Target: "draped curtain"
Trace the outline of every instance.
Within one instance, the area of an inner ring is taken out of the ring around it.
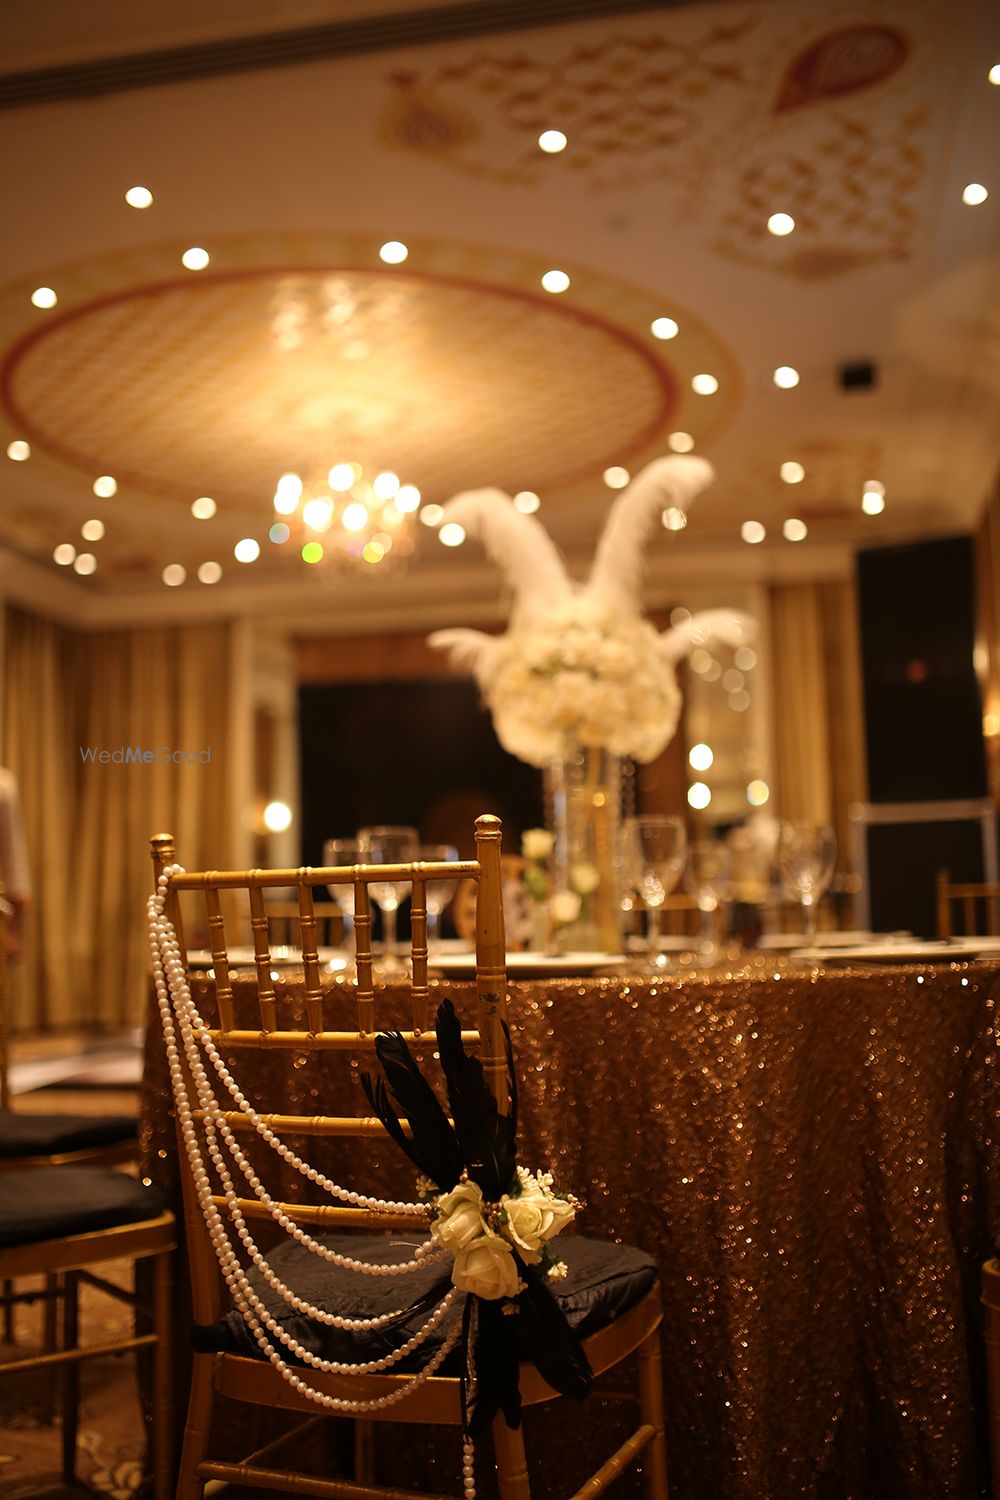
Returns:
[[[152,882],[147,840],[155,832],[173,832],[181,859],[192,868],[234,859],[236,813],[226,769],[234,757],[232,628],[226,624],[78,633],[11,608],[6,627],[4,762],[19,779],[35,895],[28,915],[20,1008],[14,1024],[24,1027],[138,1024],[143,1017],[149,964],[145,930],[145,900]],[[153,752],[152,763],[122,763],[125,749]],[[103,764],[98,757],[103,749],[113,758]]]
[[[774,789],[776,814],[782,818],[831,823],[835,829],[843,863],[851,846],[849,806],[865,796],[862,705],[856,590],[853,581],[775,585],[770,591],[773,703]]]

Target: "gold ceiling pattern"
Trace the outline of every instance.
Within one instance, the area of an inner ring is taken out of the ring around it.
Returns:
[[[618,328],[545,297],[405,272],[346,270],[220,274],[144,288],[84,306],[53,320],[13,351],[4,373],[11,423],[37,447],[87,475],[107,473],[145,493],[189,501],[205,493],[232,504],[269,500],[276,478],[285,470],[326,470],[334,460],[359,461],[368,469],[393,468],[433,499],[444,499],[459,485],[498,484],[512,489],[556,487],[625,457],[667,426],[676,402],[668,369]]]

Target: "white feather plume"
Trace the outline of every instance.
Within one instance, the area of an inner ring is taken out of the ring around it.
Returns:
[[[752,617],[733,609],[714,609],[698,612],[686,621],[662,633],[660,637],[660,651],[669,661],[677,662],[697,647],[716,641],[734,647],[751,643],[756,633],[756,624]]]
[[[587,588],[596,605],[615,611],[638,613],[641,586],[644,542],[663,509],[669,505],[686,512],[693,499],[714,480],[714,471],[708,461],[696,456],[673,455],[655,460],[644,468],[616,500],[608,513],[597,549]]]
[[[427,638],[431,648],[448,651],[452,665],[460,671],[469,671],[485,691],[492,680],[495,657],[503,638],[466,628],[450,628],[436,631]]]
[[[516,624],[541,615],[570,594],[571,586],[561,555],[545,529],[535,517],[519,512],[505,493],[494,487],[456,494],[444,507],[445,520],[459,523],[469,534],[480,538],[492,558],[501,568],[513,593],[511,623]]]

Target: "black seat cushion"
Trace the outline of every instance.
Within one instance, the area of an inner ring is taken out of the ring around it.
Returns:
[[[0,1109],[0,1160],[59,1154],[125,1143],[136,1138],[136,1120],[127,1116],[93,1116],[66,1114],[31,1114]]]
[[[394,1327],[352,1333],[324,1325],[296,1312],[254,1271],[250,1280],[269,1311],[298,1343],[319,1357],[346,1362],[377,1359],[395,1349],[425,1322],[430,1310],[419,1301],[440,1285],[440,1296],[450,1283],[450,1261],[437,1261],[425,1269],[396,1278],[364,1276],[329,1264],[288,1238],[268,1256],[269,1263],[296,1294],[327,1312],[370,1318],[400,1307],[416,1307],[414,1312]],[[558,1249],[567,1266],[567,1278],[549,1283],[571,1326],[584,1338],[615,1320],[644,1298],[657,1281],[657,1267],[651,1258],[635,1248],[574,1235],[559,1239]],[[362,1260],[384,1264],[409,1259],[416,1240],[398,1235],[354,1236],[316,1235],[320,1241]],[[195,1330],[195,1346],[202,1352],[227,1352],[263,1358],[261,1350],[238,1310],[233,1309],[215,1326]],[[398,1374],[420,1368],[438,1348],[444,1335],[438,1329],[410,1358],[393,1367]],[[454,1350],[442,1368],[442,1374],[459,1374],[460,1351]]]
[[[164,1202],[158,1191],[121,1172],[94,1166],[44,1166],[0,1172],[0,1249],[140,1222],[164,1213]]]

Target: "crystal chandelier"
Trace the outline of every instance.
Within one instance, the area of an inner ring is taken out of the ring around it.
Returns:
[[[343,461],[335,463],[324,476],[303,478],[295,473],[285,473],[278,479],[273,499],[274,519],[269,533],[272,543],[295,549],[306,564],[340,563],[384,570],[404,563],[416,552],[415,521],[422,499],[415,485],[401,483],[398,475],[386,469],[367,479],[360,463]]]

